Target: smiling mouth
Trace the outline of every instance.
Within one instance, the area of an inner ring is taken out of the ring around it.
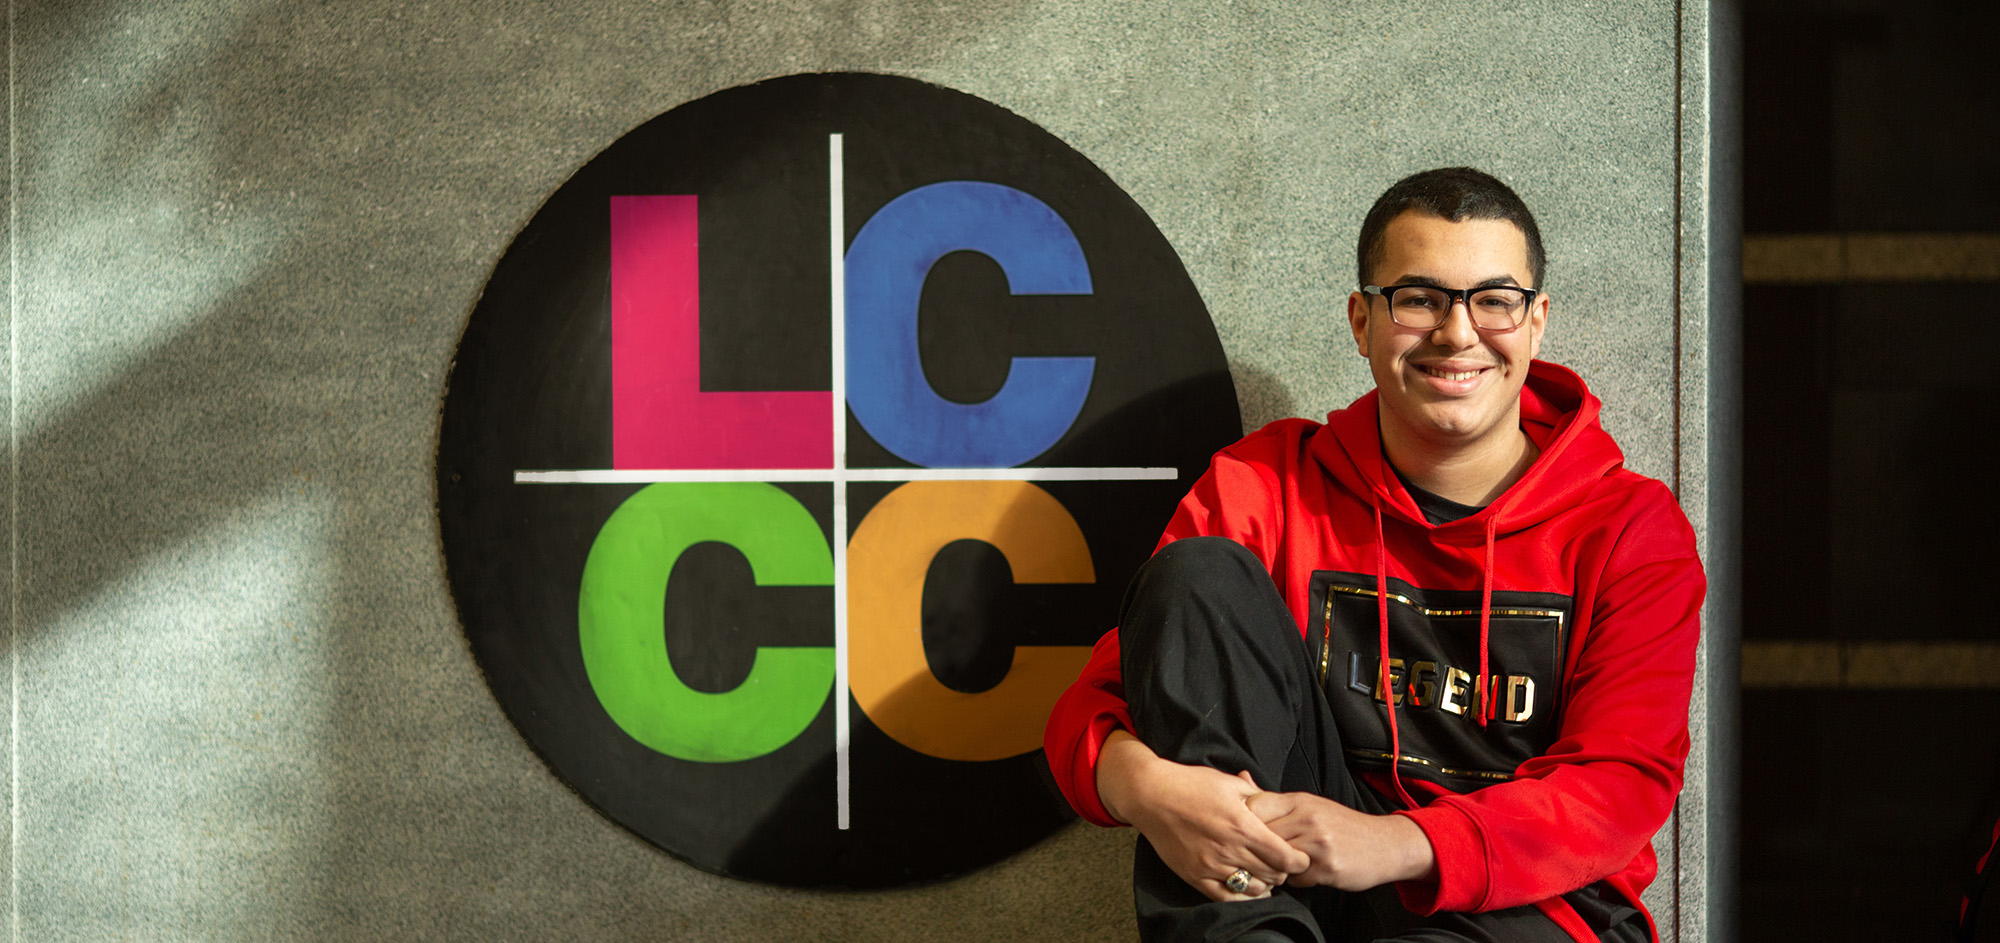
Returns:
[[[1425,365],[1418,365],[1419,369],[1430,376],[1448,380],[1460,381],[1474,378],[1486,368],[1480,368],[1469,370],[1462,370],[1448,371]]]

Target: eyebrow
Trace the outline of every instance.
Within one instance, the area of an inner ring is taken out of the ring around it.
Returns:
[[[1391,285],[1415,285],[1443,289],[1450,288],[1439,280],[1421,275],[1406,275]],[[1511,275],[1501,275],[1487,278],[1471,286],[1472,289],[1506,286],[1520,287],[1518,280]]]

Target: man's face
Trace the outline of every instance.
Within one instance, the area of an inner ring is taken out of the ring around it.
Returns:
[[[1349,298],[1348,317],[1361,354],[1368,358],[1380,396],[1384,440],[1392,446],[1420,446],[1452,454],[1497,443],[1518,428],[1518,398],[1532,359],[1537,355],[1547,316],[1548,297],[1538,294],[1520,326],[1504,333],[1477,329],[1463,304],[1453,304],[1443,323],[1432,329],[1402,327],[1390,318],[1388,300],[1356,291]],[[1474,219],[1457,222],[1409,211],[1390,222],[1384,233],[1384,251],[1368,278],[1375,285],[1423,284],[1451,289],[1506,285],[1533,288],[1525,236],[1511,221]]]

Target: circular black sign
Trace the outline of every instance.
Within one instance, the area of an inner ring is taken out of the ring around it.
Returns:
[[[985,101],[913,80],[859,73],[792,76],[719,92],[648,121],[596,157],[551,197],[504,255],[469,321],[450,378],[438,455],[439,512],[451,587],[475,656],[503,710],[554,771],[605,814],[677,856],[716,873],[795,886],[878,887],[935,879],[1003,859],[1070,819],[1048,782],[1038,740],[1049,707],[1112,620],[1126,577],[1149,553],[1176,500],[1240,424],[1224,356],[1203,304],[1173,251],[1139,207],[1085,158],[1030,122]]]

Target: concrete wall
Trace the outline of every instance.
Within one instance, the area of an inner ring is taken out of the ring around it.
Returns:
[[[295,3],[12,2],[9,6],[7,376],[9,399],[7,663],[8,939],[435,939],[1117,939],[1129,937],[1128,834],[1076,827],[1006,863],[942,886],[875,894],[802,893],[732,882],[684,866],[590,811],[531,754],[483,687],[444,587],[431,475],[443,378],[474,299],[511,237],[570,172],[635,124],[713,90],[796,71],[865,70],[911,75],[981,96],[1039,123],[1098,163],[1147,210],[1179,252],[1219,326],[1249,424],[1341,406],[1367,386],[1339,319],[1354,230],[1373,195],[1410,169],[1470,162],[1510,180],[1542,216],[1556,301],[1546,356],[1578,368],[1607,402],[1605,421],[1639,470],[1674,483],[1706,540],[1728,545],[1729,429],[1706,421],[1731,409],[1727,287],[1709,261],[1734,243],[1711,189],[1734,170],[1716,159],[1714,71],[1729,42],[1701,3],[1504,3],[1471,14],[1424,3],[919,2]],[[1664,872],[1650,894],[1669,938],[1724,937],[1726,849],[1731,624],[1719,618],[1696,717],[1696,757],[1678,818],[1659,838]]]

